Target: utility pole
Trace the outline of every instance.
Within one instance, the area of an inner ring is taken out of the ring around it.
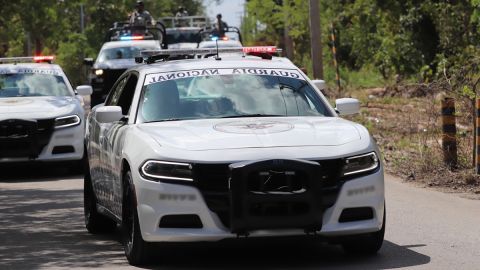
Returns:
[[[319,0],[309,0],[309,14],[310,26],[311,48],[311,53],[313,68],[313,75],[314,79],[324,79],[323,72],[323,60],[321,38],[320,13],[319,8]]]
[[[85,19],[84,21],[85,16],[84,11],[84,5],[82,4],[80,4],[80,25],[81,33],[84,33],[85,23]]]

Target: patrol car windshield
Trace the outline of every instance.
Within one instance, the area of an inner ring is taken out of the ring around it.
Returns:
[[[49,74],[27,73],[11,73],[9,74],[0,74],[0,98],[17,97],[47,96],[71,96],[72,94],[69,90],[62,76]]]
[[[111,60],[120,59],[132,59],[140,55],[140,52],[144,50],[156,50],[160,49],[159,47],[149,46],[143,46],[137,45],[139,46],[130,46],[113,48],[105,49],[101,50],[97,60],[99,63]]]
[[[216,118],[260,117],[265,116],[273,117],[278,116],[332,116],[329,110],[317,93],[300,74],[295,70],[265,69],[204,69],[150,74],[146,76],[142,97],[140,103],[139,117],[142,122],[149,122],[193,119]]]

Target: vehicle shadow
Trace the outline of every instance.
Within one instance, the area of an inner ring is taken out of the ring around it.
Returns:
[[[412,250],[409,248],[424,245],[400,246],[389,241],[385,241],[381,250],[378,255],[369,257],[363,256],[353,256],[345,254],[340,247],[316,241],[307,241],[273,240],[254,241],[247,243],[208,243],[184,245],[167,250],[163,248],[157,250],[158,255],[146,269],[277,269],[281,268],[288,269],[309,269],[313,268],[332,269],[388,269],[417,266],[429,263],[430,257]]]
[[[0,165],[0,182],[19,182],[26,181],[33,182],[49,181],[64,180],[77,179],[84,176],[80,171],[76,172],[72,172],[70,168],[67,163],[4,163]]]
[[[112,234],[102,235],[89,235],[83,224],[82,189],[58,190],[24,189],[0,190],[0,244],[0,269],[29,269],[58,267],[73,268],[120,268],[129,267],[124,255],[118,230]],[[385,269],[415,266],[429,263],[430,257],[411,250],[411,246],[400,246],[386,240],[379,255],[372,257],[357,257],[345,255],[339,247],[311,241],[241,239],[237,241],[225,241],[217,243],[206,243],[171,245],[153,250],[157,256],[146,269],[213,269],[235,269],[314,268],[375,269]]]

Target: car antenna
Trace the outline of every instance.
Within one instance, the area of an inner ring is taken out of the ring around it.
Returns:
[[[216,38],[215,40],[216,44],[216,55],[215,60],[221,60],[220,56],[219,58],[219,54],[218,39],[220,38]]]

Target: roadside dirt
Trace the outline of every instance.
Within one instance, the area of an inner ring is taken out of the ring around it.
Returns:
[[[443,162],[441,122],[441,100],[447,95],[443,92],[421,84],[416,87],[414,85],[393,87],[356,90],[350,96],[360,99],[362,104],[362,109],[360,114],[350,119],[362,123],[369,129],[381,148],[386,171],[415,185],[437,189],[449,193],[460,193],[465,197],[480,199],[480,176],[474,175],[473,160],[473,129],[472,104],[467,100],[458,100],[456,105],[457,125],[458,166],[454,169],[449,169]]]

